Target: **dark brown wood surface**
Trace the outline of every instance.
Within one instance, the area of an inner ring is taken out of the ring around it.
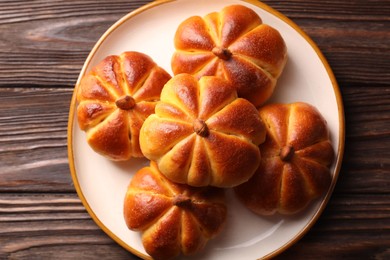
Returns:
[[[67,126],[69,106],[74,86],[81,68],[90,50],[102,34],[117,20],[127,13],[149,2],[148,0],[98,0],[0,0],[0,259],[137,259],[106,235],[91,219],[78,198],[70,176],[67,154]],[[339,179],[332,197],[325,211],[311,230],[297,243],[280,255],[277,259],[390,259],[390,0],[292,0],[282,1],[266,0],[265,3],[286,15],[302,28],[317,44],[329,62],[339,84],[345,108],[346,128],[345,153]]]

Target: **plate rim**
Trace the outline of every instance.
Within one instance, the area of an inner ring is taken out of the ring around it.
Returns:
[[[297,242],[308,232],[317,221],[322,214],[332,195],[338,179],[341,169],[345,146],[345,120],[344,109],[341,92],[334,74],[327,60],[317,45],[306,32],[301,29],[298,25],[285,15],[261,1],[253,0],[238,0],[250,4],[260,8],[275,16],[293,28],[313,49],[324,67],[331,82],[337,105],[339,129],[338,130],[339,135],[338,144],[332,181],[330,186],[314,214],[303,228],[284,245],[264,256],[260,259],[267,259],[272,258],[280,254]],[[109,35],[124,23],[136,16],[148,10],[167,3],[183,1],[184,0],[156,0],[140,7],[126,14],[118,20],[105,31],[90,51],[84,63],[74,87],[69,110],[67,132],[67,145],[69,166],[72,180],[76,191],[83,205],[95,223],[110,237],[118,244],[131,253],[143,259],[152,259],[150,256],[140,252],[123,241],[101,222],[99,218],[92,209],[84,195],[78,180],[74,158],[73,147],[73,139],[74,121],[76,106],[76,95],[80,81],[96,52]]]

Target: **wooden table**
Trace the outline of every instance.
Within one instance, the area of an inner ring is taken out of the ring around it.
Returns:
[[[107,236],[91,219],[79,200],[72,182],[67,159],[67,127],[69,106],[74,86],[80,70],[90,50],[102,34],[117,20],[129,12],[149,2],[145,0],[132,1],[118,0],[113,1],[99,0],[24,0],[12,1],[0,0],[0,259],[132,259],[137,259]],[[325,211],[313,228],[301,240],[278,257],[282,259],[390,259],[390,0],[384,0],[294,0],[280,1],[268,0],[264,2],[287,16],[300,26],[318,45],[330,63],[340,87],[345,108],[346,126],[346,148],[339,179],[333,195]]]

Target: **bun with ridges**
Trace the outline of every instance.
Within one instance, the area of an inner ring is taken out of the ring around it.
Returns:
[[[198,81],[194,76],[187,74],[180,74],[173,77],[165,86],[161,94],[161,101],[156,105],[155,113],[147,118],[140,132],[140,145],[145,157],[156,162],[161,172],[169,179],[174,182],[187,184],[193,186],[202,186],[231,187],[241,184],[250,178],[260,163],[260,152],[258,146],[265,138],[265,129],[257,110],[249,101],[237,97],[236,91],[229,82],[217,77],[207,76],[203,77]]]
[[[125,52],[120,55],[114,55],[108,56],[104,59],[82,78],[77,90],[77,111],[78,123],[81,130],[85,131],[88,144],[98,153],[112,160],[120,161],[129,159],[132,157],[144,157],[139,146],[139,131],[144,121],[150,114],[154,113],[155,106],[160,97],[161,91],[164,85],[171,77],[165,70],[160,67],[148,56],[142,53],[136,52]]]
[[[236,195],[251,210],[260,215],[269,215],[278,212],[282,214],[294,214],[304,209],[310,202],[324,194],[330,186],[331,180],[330,166],[333,162],[334,152],[331,143],[326,121],[315,107],[306,103],[299,102],[290,104],[270,104],[263,107],[259,111],[267,129],[266,141],[259,146],[262,152],[262,158],[260,166],[252,178],[247,182],[235,188]]]
[[[136,231],[142,232],[142,243],[147,253],[151,255],[154,259],[171,259],[181,254],[186,255],[192,255],[202,250],[208,241],[218,235],[221,231],[226,220],[227,212],[224,190],[216,188],[210,187],[197,188],[171,182],[160,173],[155,163],[152,161],[149,167],[145,167],[138,171],[133,178],[129,186],[125,197],[124,206],[124,218],[129,229]]]
[[[241,5],[230,5],[217,12],[210,13],[204,17],[194,16],[187,19],[180,24],[174,37],[175,51],[171,60],[171,65],[174,75],[182,73],[189,73],[199,78],[203,76],[217,76],[231,81],[238,91],[238,96],[248,100],[258,107],[267,101],[273,92],[277,81],[284,68],[287,58],[287,50],[285,42],[279,32],[271,26],[264,24],[258,14],[249,8]]]

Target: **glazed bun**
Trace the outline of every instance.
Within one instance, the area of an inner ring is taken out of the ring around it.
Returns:
[[[180,24],[174,37],[175,51],[171,60],[171,65],[174,75],[181,73],[189,73],[199,78],[206,75],[222,77],[232,82],[238,92],[238,96],[247,99],[257,107],[265,103],[273,93],[277,80],[285,65],[287,58],[287,50],[284,40],[278,31],[270,26],[262,23],[261,19],[256,12],[242,5],[230,5],[217,12],[210,13],[204,17],[194,16],[187,19]]]
[[[173,183],[164,177],[159,171],[155,163],[151,162],[150,166],[140,169],[132,179],[127,191],[124,202],[124,215],[125,221],[129,229],[136,231],[142,232],[142,243],[147,253],[155,259],[171,259],[181,254],[186,255],[192,255],[202,250],[208,241],[216,236],[221,232],[227,217],[227,208],[225,202],[225,197],[224,190],[210,187],[197,188]]]
[[[159,100],[161,91],[164,85],[171,77],[166,71],[161,68],[147,55],[137,52],[125,52],[118,56],[116,55],[108,56],[98,64],[88,73],[82,78],[78,87],[76,99],[78,104],[77,111],[78,124],[81,130],[85,131],[88,144],[98,153],[112,160],[126,160],[132,157],[141,157],[143,156],[139,146],[139,131],[144,121],[150,114],[154,113],[154,109],[157,101]]]
[[[262,154],[262,158],[260,166],[253,177],[247,182],[235,188],[236,195],[251,210],[260,215],[269,215],[278,212],[282,214],[291,214],[301,211],[313,200],[324,194],[329,188],[332,177],[329,168],[333,161],[334,153],[329,137],[329,133],[326,122],[317,109],[311,105],[300,102],[289,104],[273,104],[267,105],[260,109],[260,115],[267,127],[267,135],[266,140],[260,147]]]
[[[247,181],[254,173],[260,162],[260,152],[258,146],[265,138],[265,128],[255,107],[245,99],[238,98],[235,90],[229,82],[217,77],[203,77],[198,81],[194,76],[187,74],[181,74],[173,77],[165,86],[161,94],[161,101],[156,105],[155,113],[147,118],[140,132],[140,144],[143,154],[149,159],[156,162],[161,172],[169,179],[174,182],[197,186],[233,187]]]

